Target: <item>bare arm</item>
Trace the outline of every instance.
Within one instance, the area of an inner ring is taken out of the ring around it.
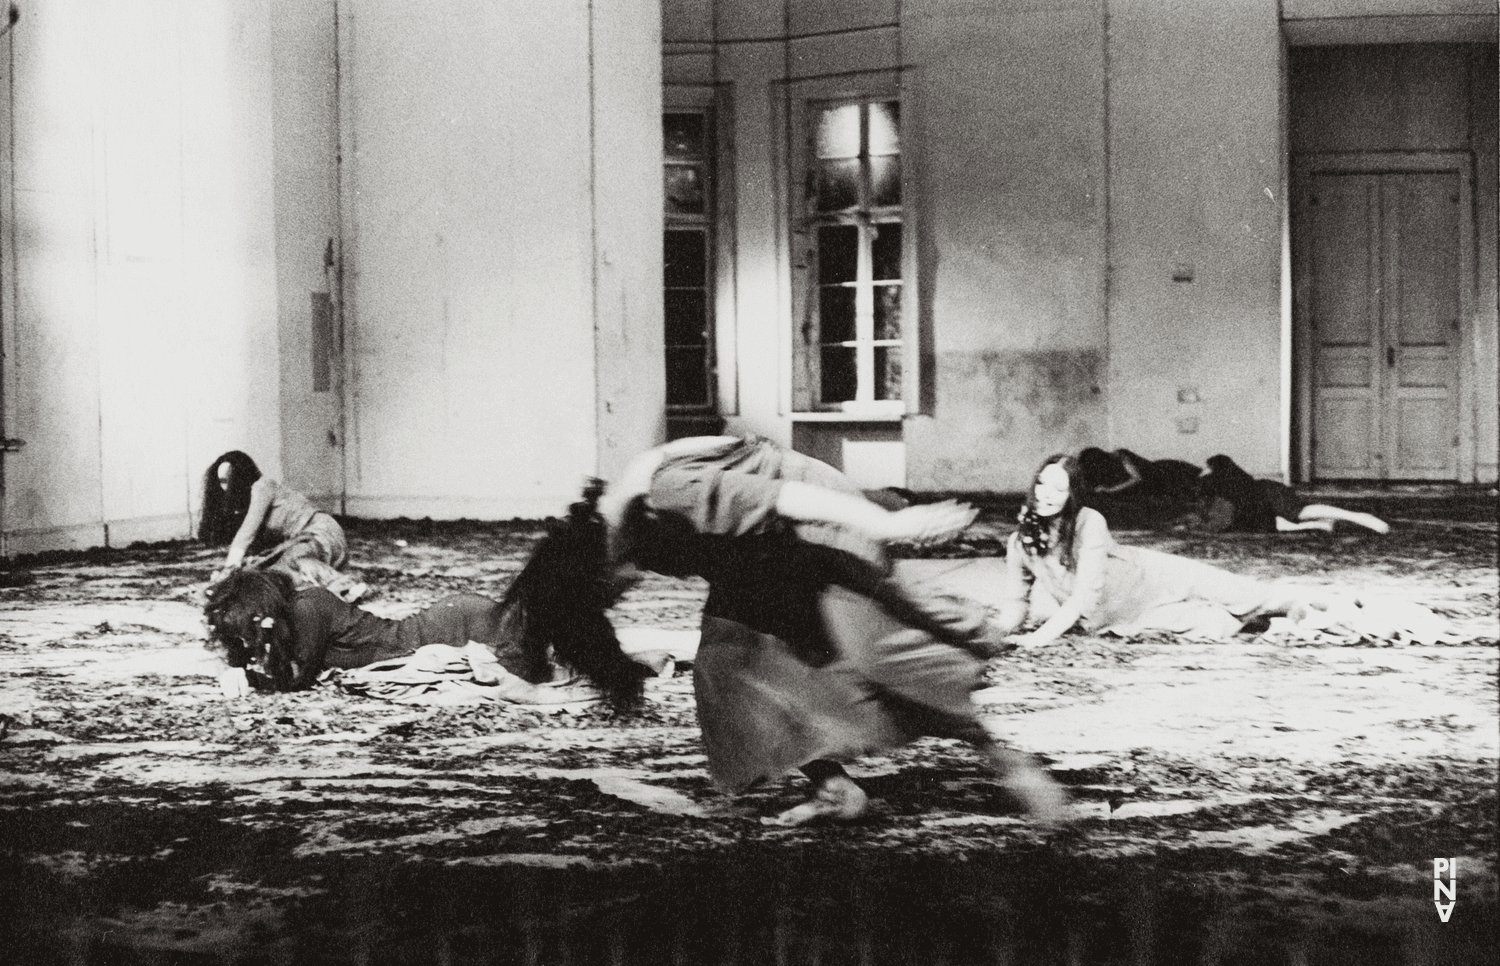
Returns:
[[[1017,534],[1013,533],[1008,542],[1006,554],[1006,570],[1005,581],[1002,591],[1002,601],[993,622],[998,633],[1009,636],[1021,628],[1027,614],[1032,580],[1024,558],[1024,552]]]
[[[1021,648],[1030,648],[1046,646],[1054,642],[1077,622],[1082,615],[1082,608],[1077,604],[1076,595],[1061,605],[1058,610],[1041,625],[1029,633],[1021,636],[1016,642]]]
[[[1040,647],[1053,643],[1096,606],[1102,593],[1108,541],[1108,531],[1103,517],[1086,510],[1079,520],[1079,531],[1076,535],[1077,554],[1073,591],[1066,600],[1061,602],[1058,610],[1041,625],[1015,642],[1023,648]]]
[[[797,481],[788,481],[782,484],[775,503],[775,511],[783,517],[801,522],[826,523],[857,531],[875,540],[920,543],[939,542],[954,537],[971,523],[978,513],[974,508],[951,501],[933,504],[921,504],[893,512],[885,510],[864,498]]]
[[[1134,460],[1123,452],[1116,452],[1121,465],[1129,478],[1119,483],[1108,486],[1094,486],[1094,492],[1108,494],[1118,493],[1136,486],[1142,481],[1142,476]]]
[[[264,520],[270,506],[274,482],[263,477],[252,485],[250,503],[245,517],[230,545],[225,560],[226,566],[232,568],[241,564]]]

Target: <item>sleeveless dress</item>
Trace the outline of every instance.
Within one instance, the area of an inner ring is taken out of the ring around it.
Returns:
[[[331,515],[317,508],[300,492],[275,481],[268,481],[272,488],[270,501],[261,532],[278,545],[261,564],[262,568],[279,570],[291,576],[300,588],[311,586],[324,587],[343,597],[360,582],[341,571],[348,559],[346,538],[341,526]]]

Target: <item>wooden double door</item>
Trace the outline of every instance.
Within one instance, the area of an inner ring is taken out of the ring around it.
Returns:
[[[1405,169],[1383,170],[1378,158],[1299,164],[1294,219],[1296,362],[1299,373],[1303,475],[1312,479],[1455,480],[1459,474],[1461,341],[1466,304],[1469,217],[1464,213],[1469,197],[1466,166],[1440,157],[1424,168],[1407,158]]]

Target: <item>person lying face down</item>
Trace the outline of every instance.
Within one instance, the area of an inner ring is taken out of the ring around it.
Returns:
[[[1078,453],[1077,462],[1086,489],[1092,497],[1108,496],[1131,501],[1152,501],[1188,504],[1197,499],[1199,478],[1202,472],[1197,465],[1174,459],[1149,460],[1125,448],[1108,451],[1089,446]]]
[[[1330,504],[1305,502],[1289,487],[1275,480],[1254,478],[1226,455],[1218,454],[1209,458],[1199,484],[1204,504],[1204,516],[1209,529],[1285,533],[1308,530],[1333,531],[1336,522],[1346,522],[1383,534],[1390,532],[1390,525],[1372,514],[1344,509]]]
[[[290,577],[282,572],[240,569],[209,589],[205,613],[212,641],[232,667],[226,676],[226,691],[292,691],[310,687],[325,668],[354,668],[410,654],[429,643],[461,647],[472,641],[489,647],[500,666],[517,680],[505,682],[517,701],[540,701],[543,693],[526,691],[557,679],[560,666],[585,677],[613,704],[625,707],[639,701],[651,669],[626,657],[603,612],[615,591],[606,579],[603,526],[594,508],[597,492],[571,508],[567,520],[555,522],[500,601],[474,594],[452,595],[401,621],[383,618],[346,602],[322,587],[297,590]]]

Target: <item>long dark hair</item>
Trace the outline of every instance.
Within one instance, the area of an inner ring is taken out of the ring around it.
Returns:
[[[1054,454],[1043,461],[1034,475],[1018,518],[1020,542],[1027,553],[1043,557],[1051,547],[1053,539],[1052,525],[1054,518],[1057,523],[1056,539],[1064,566],[1071,570],[1077,567],[1073,541],[1078,515],[1087,498],[1086,485],[1077,459],[1067,454]],[[1054,464],[1059,464],[1069,477],[1069,497],[1056,517],[1045,517],[1036,512],[1036,486],[1042,471]]]
[[[212,546],[224,545],[232,540],[245,518],[251,499],[251,487],[262,475],[254,460],[242,451],[235,450],[224,453],[211,463],[204,475],[201,516],[197,539]],[[228,490],[221,488],[218,476],[219,469],[223,464],[231,467]]]
[[[528,662],[542,664],[550,654],[561,663],[589,679],[613,706],[627,708],[640,703],[647,669],[625,655],[605,612],[617,596],[609,560],[607,527],[596,506],[603,491],[602,481],[590,480],[580,501],[570,506],[567,518],[549,523],[547,533],[537,545],[527,563],[508,588],[501,603],[508,610],[514,609]]]
[[[281,572],[238,568],[208,590],[204,614],[210,630],[210,645],[221,651],[231,666],[243,668],[256,665],[278,691],[294,690],[296,671],[290,656],[292,598],[295,592],[292,577]]]

